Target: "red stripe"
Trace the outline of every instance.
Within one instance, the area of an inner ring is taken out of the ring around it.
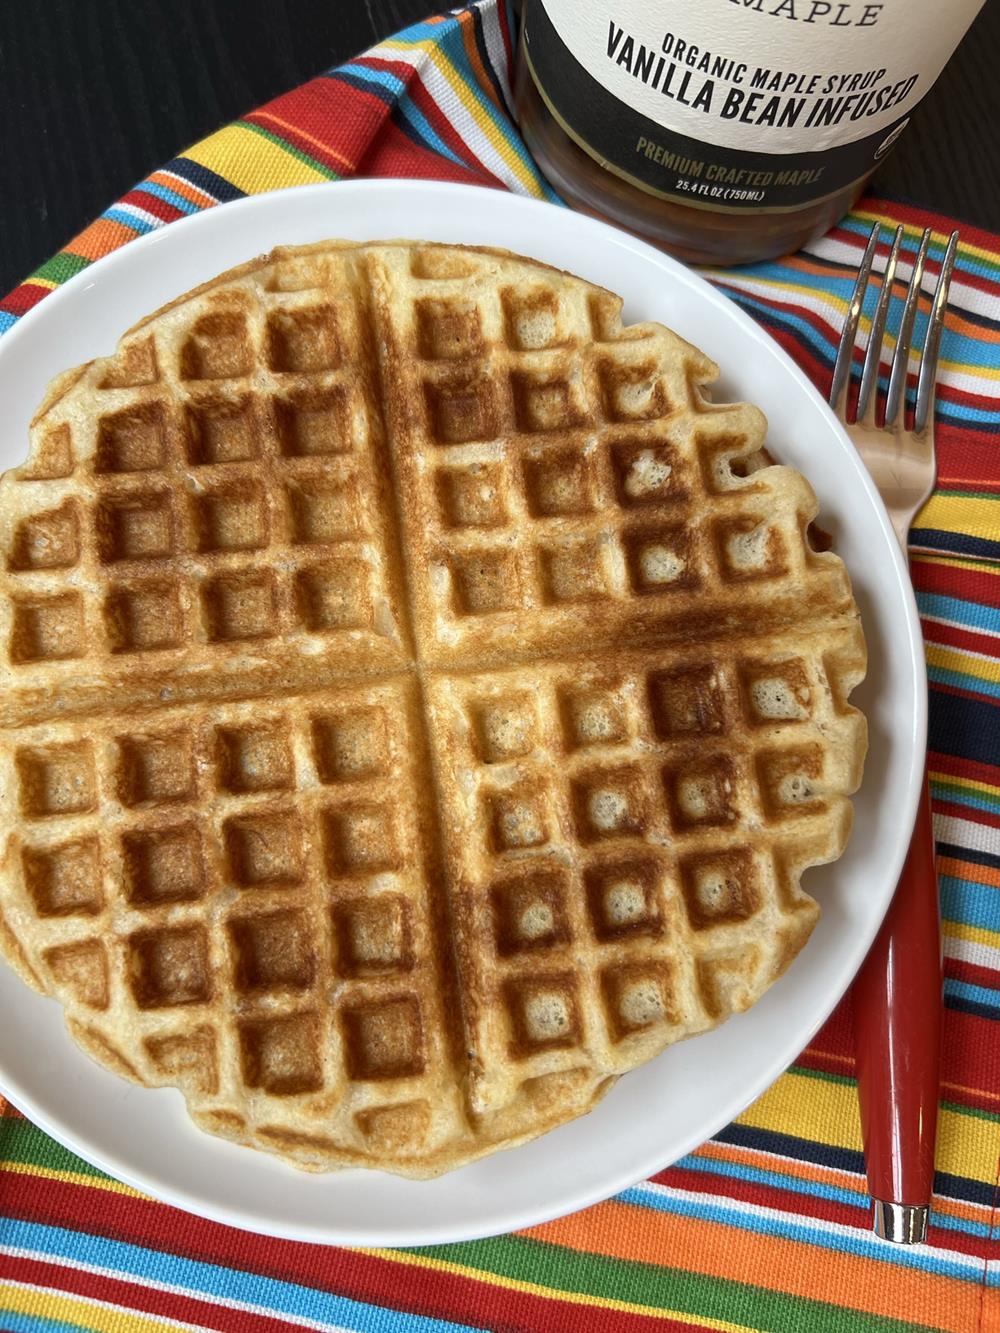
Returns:
[[[580,1333],[585,1306],[534,1295],[457,1274],[405,1265],[351,1250],[254,1237],[144,1199],[109,1195],[95,1211],[92,1190],[34,1177],[29,1190],[20,1189],[4,1206],[7,1214],[29,1222],[71,1229],[185,1257],[337,1293],[351,1299],[475,1326],[487,1312],[490,1326],[514,1333]],[[688,1333],[689,1323],[660,1319],[609,1309],[590,1311],[603,1333],[639,1333],[653,1329]],[[462,1263],[463,1247],[455,1246],[454,1262]],[[522,1241],[545,1252],[550,1248],[537,1241]]]
[[[1000,785],[1000,767],[946,754],[933,750],[928,752],[928,765],[933,772],[951,776],[955,776],[992,785]]]
[[[302,1333],[302,1322],[243,1310],[235,1310],[218,1303],[211,1295],[204,1299],[150,1288],[127,1279],[89,1273],[70,1266],[21,1257],[16,1258],[0,1253],[0,1280],[25,1283],[57,1290],[83,1299],[109,1303],[125,1309],[227,1333]]]
[[[176,220],[186,215],[180,209],[154,194],[146,191],[139,185],[125,194],[118,203],[131,205],[153,215],[166,224]]]
[[[1000,814],[982,810],[977,808],[973,811],[967,806],[960,803],[944,800],[935,800],[934,805],[935,813],[981,824],[1000,829]]]
[[[937,644],[955,647],[967,651],[983,654],[991,658],[1000,658],[1000,638],[950,624],[946,624],[921,617],[921,623],[926,641]]]
[[[11,291],[0,303],[0,309],[19,317],[24,315],[48,295],[51,289],[28,280]]]
[[[963,256],[963,265],[958,279],[963,285],[979,291],[995,300],[1000,294],[1000,286],[994,278],[968,270]],[[854,246],[860,255],[866,242],[867,233],[860,234],[843,226],[835,226],[825,237]],[[905,264],[911,264],[916,255],[917,245],[915,240],[904,244],[901,250],[900,259]],[[940,271],[941,260],[932,254],[926,259],[925,270],[929,276],[936,276]],[[955,226],[954,220],[945,220],[944,225],[934,229],[948,236]],[[876,254],[887,257],[890,249],[889,241],[878,244]],[[971,238],[963,224],[961,238],[971,244]],[[916,224],[921,227],[935,225],[921,221]],[[968,262],[975,263],[975,258],[971,256]],[[903,221],[894,217],[893,221]]]
[[[991,990],[997,990],[1000,985],[1000,969],[991,968],[964,960],[948,957],[945,961],[946,976],[965,983],[982,987]],[[1000,1005],[1000,994],[996,1001]]]
[[[865,196],[857,207],[869,211],[890,215],[904,224],[920,227],[932,227],[938,232],[949,234],[956,226],[956,220],[943,214],[895,200],[890,200],[874,194]],[[963,221],[961,225],[961,241],[995,253],[1000,249],[1000,234],[974,227]]]
[[[858,1232],[867,1231],[869,1222],[866,1196],[858,1196],[862,1206],[856,1207],[838,1201],[732,1177],[726,1174],[709,1174],[674,1167],[656,1177],[657,1181],[671,1188],[743,1202],[753,1206],[826,1222]],[[992,1249],[989,1239],[962,1232],[931,1228],[927,1244],[932,1248],[952,1250],[984,1260],[990,1257]]]
[[[913,580],[919,590],[950,596],[960,600],[981,602],[988,605],[1000,607],[1000,568],[995,572],[991,569],[985,570],[963,565],[955,566],[922,559],[913,562]]]
[[[398,178],[435,179],[490,187],[494,185],[492,178],[485,177],[417,144],[392,122],[387,123],[370,156],[362,163],[364,174]]]
[[[388,73],[402,81],[410,98],[426,118],[434,131],[458,158],[485,183],[504,185],[483,163],[459,134],[428,91],[418,73],[409,64],[373,55],[365,55],[356,62],[375,70]]]

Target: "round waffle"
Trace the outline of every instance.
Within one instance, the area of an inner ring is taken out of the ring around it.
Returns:
[[[805,943],[819,910],[799,885],[803,869],[841,854],[866,746],[865,720],[847,701],[865,666],[864,641],[844,565],[807,539],[817,500],[799,472],[763,463],[764,418],[753,406],[712,404],[713,363],[659,324],[622,326],[618,298],[579,279],[503,252],[401,242],[280,249],[183,297],[126,334],[115,353],[57,379],[32,424],[29,460],[0,482],[5,557],[0,575],[0,949],[30,983],[61,1000],[74,1038],[106,1066],[146,1084],[179,1086],[200,1126],[314,1169],[361,1164],[426,1177],[537,1134],[589,1109],[620,1073],[755,1002]]]

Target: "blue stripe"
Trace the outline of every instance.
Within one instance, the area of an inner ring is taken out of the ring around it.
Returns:
[[[928,680],[933,683],[962,689],[986,696],[1000,698],[1000,682],[993,682],[971,674],[929,664],[927,670]]]
[[[945,979],[945,994],[951,997],[987,1007],[1000,1008],[1000,990],[977,985],[949,977]]]
[[[386,71],[376,70],[360,64],[347,63],[337,71],[338,75],[364,87],[374,85],[388,89],[394,98],[398,114],[409,123],[425,146],[457,165],[468,168],[468,163],[461,158],[442,140],[410,97],[402,80]]]
[[[116,221],[140,234],[145,234],[156,229],[163,224],[158,222],[154,224],[138,217],[131,213],[117,207],[111,207],[101,216],[105,219]]]
[[[82,1330],[91,1333],[91,1326],[54,1320],[35,1315],[18,1313],[7,1310],[0,1302],[0,1317],[3,1333],[78,1333]]]
[[[982,1264],[972,1259],[967,1267],[923,1247],[914,1251],[901,1246],[889,1246],[866,1230],[822,1230],[807,1223],[759,1212],[750,1213],[705,1199],[695,1200],[667,1195],[637,1186],[616,1196],[616,1201],[664,1213],[715,1222],[747,1232],[801,1242],[824,1249],[833,1250],[908,1268],[972,1282],[983,1282]],[[1000,1265],[985,1279],[989,1285],[1000,1287]]]
[[[1000,930],[1000,891],[970,880],[942,874],[939,879],[943,916],[948,920],[962,923],[993,931]]]
[[[4,1245],[67,1258],[141,1280],[151,1278],[212,1299],[243,1302],[291,1317],[307,1318],[347,1327],[357,1333],[471,1333],[468,1325],[386,1309],[345,1298],[333,1292],[271,1278],[253,1272],[210,1264],[89,1234],[12,1219],[5,1220],[0,1238]],[[405,1276],[400,1274],[398,1290],[405,1291]]]
[[[11,328],[17,321],[18,317],[6,311],[0,311],[0,336]]]
[[[715,1135],[716,1141],[779,1157],[786,1157],[860,1176],[864,1176],[865,1166],[861,1152],[838,1145],[822,1143],[748,1125],[732,1123]],[[990,1207],[994,1204],[993,1184],[938,1171],[935,1174],[935,1193],[943,1197],[953,1198]]]
[[[783,310],[778,312],[766,302],[722,281],[716,280],[716,285],[725,290],[733,299],[761,322],[776,324],[781,327],[795,330],[802,341],[808,344],[818,355],[821,361],[827,364],[833,364],[833,342],[822,336],[814,326],[800,317]],[[789,295],[796,296],[797,292]]]
[[[775,1171],[765,1170],[740,1163],[727,1162],[690,1155],[677,1162],[677,1168],[708,1175],[723,1176],[779,1190],[786,1193],[796,1193],[826,1200],[855,1208],[867,1216],[869,1209],[869,1200],[866,1192],[850,1190],[816,1181],[809,1181]],[[967,1234],[985,1237],[990,1236],[990,1227],[986,1224],[935,1214],[935,1226]]]
[[[143,192],[159,198],[188,215],[201,211],[198,205],[193,203],[174,191],[158,183],[146,180],[135,187],[136,192]]]
[[[917,590],[916,599],[922,615],[956,623],[965,627],[1000,634],[1000,608],[943,594]],[[1000,654],[1000,638],[997,647]]]
[[[967,806],[971,809],[976,809],[991,813],[1000,813],[1000,799],[983,796],[971,789],[955,787],[946,787],[944,781],[932,782],[932,792],[937,799]]]

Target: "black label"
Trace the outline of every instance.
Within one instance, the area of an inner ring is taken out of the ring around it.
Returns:
[[[714,209],[791,210],[831,195],[857,182],[877,165],[907,123],[906,115],[873,135],[813,152],[799,151],[787,154],[759,153],[723,147],[667,129],[616,97],[583,67],[561,39],[539,0],[528,6],[523,37],[529,72],[561,127],[598,162],[645,191],[677,201]],[[767,125],[762,116],[783,114],[777,102],[719,82],[706,90],[706,78],[661,53],[651,54],[636,75],[665,98],[725,119]],[[903,105],[911,101],[915,76],[894,93]],[[833,103],[808,114],[832,116],[845,113]],[[615,40],[613,19],[609,23],[609,43]]]

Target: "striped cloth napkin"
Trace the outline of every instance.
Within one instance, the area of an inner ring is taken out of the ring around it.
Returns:
[[[965,228],[948,312],[939,397],[940,486],[913,532],[913,568],[926,638],[931,694],[930,766],[944,903],[947,1011],[935,1219],[929,1245],[909,1249],[883,1245],[869,1231],[853,1073],[850,1004],[846,1001],[792,1068],[745,1115],[697,1152],[603,1205],[529,1231],[476,1243],[406,1251],[343,1250],[261,1239],[181,1214],[113,1181],[64,1150],[0,1101],[0,1328],[6,1333],[152,1333],[181,1328],[277,1333],[294,1328],[424,1333],[441,1330],[716,1330],[788,1333],[1000,1330],[1000,1250],[996,1239],[1000,1098],[1000,536],[1000,237]],[[510,116],[511,17],[497,0],[482,0],[452,15],[429,19],[222,129],[153,173],[0,303],[0,333],[11,326],[53,289],[132,237],[245,194],[362,174],[459,180],[553,199],[518,137]],[[874,219],[904,224],[911,256],[921,227],[933,225],[932,273],[953,223],[886,199],[870,197],[825,239],[792,258],[708,276],[764,325],[825,393],[837,338],[865,237]]]

